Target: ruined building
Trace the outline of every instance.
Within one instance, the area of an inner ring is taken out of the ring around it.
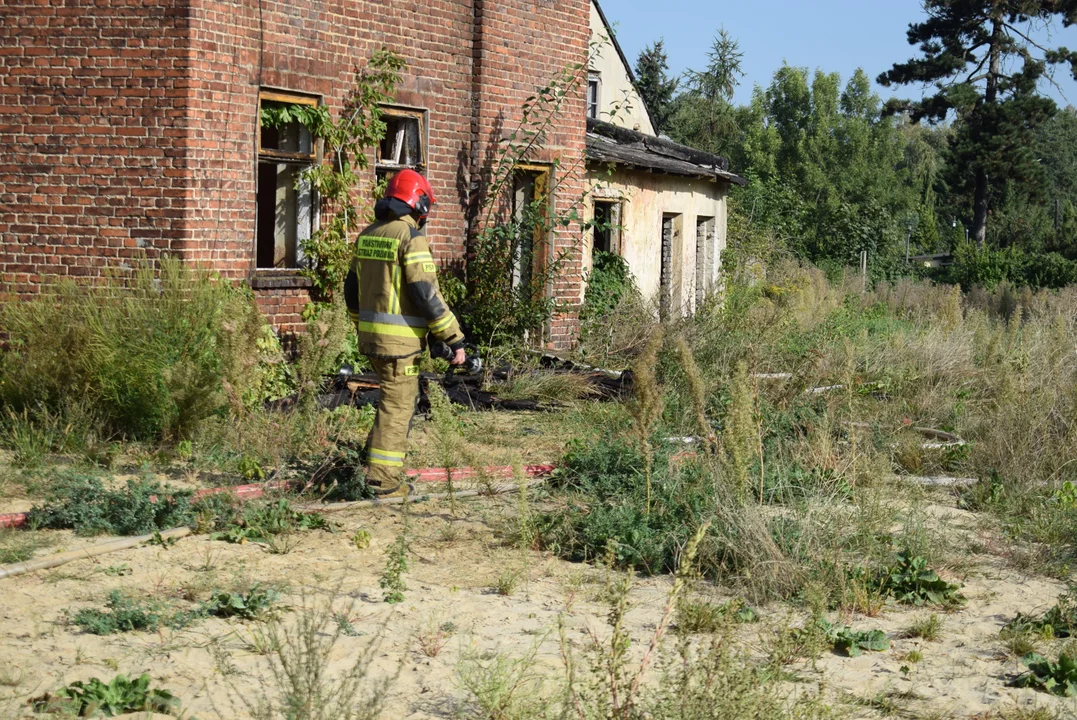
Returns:
[[[299,274],[300,242],[319,226],[319,200],[296,179],[303,168],[322,160],[320,147],[300,124],[262,133],[260,109],[264,103],[324,104],[336,115],[357,68],[382,47],[398,52],[409,63],[392,107],[387,107],[388,138],[371,153],[370,179],[410,166],[428,175],[440,201],[428,232],[441,265],[462,263],[481,171],[508,132],[527,98],[570,64],[586,62],[597,7],[589,0],[422,0],[406,3],[366,0],[314,2],[271,0],[3,0],[0,12],[0,297],[32,294],[50,276],[90,279],[141,257],[172,255],[211,267],[228,278],[247,282],[270,320],[286,331],[298,327],[310,282]],[[646,293],[666,293],[667,305],[685,306],[714,279],[724,232],[724,191],[732,177],[708,157],[659,158],[677,147],[655,139],[639,102],[639,136],[600,123],[602,94],[632,80],[618,50],[567,102],[544,147],[516,175],[512,202],[527,202],[550,186],[554,206],[581,195],[588,179],[565,169],[615,161],[618,170],[596,208],[623,222],[624,229],[596,239],[601,246],[627,256]],[[572,306],[580,302],[591,247],[579,247],[581,232],[561,232],[542,239],[551,257],[572,244],[563,272],[548,291]],[[576,327],[571,310],[556,317],[545,338],[560,348],[571,344]]]

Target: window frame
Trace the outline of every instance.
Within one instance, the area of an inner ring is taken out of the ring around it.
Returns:
[[[620,256],[622,247],[623,219],[623,211],[624,199],[620,197],[608,197],[594,196],[592,200],[592,231],[591,244],[592,258],[597,246],[597,227],[593,226],[596,221],[596,207],[601,204],[609,207],[610,226],[609,248],[608,252]]]
[[[400,164],[393,162],[383,162],[381,158],[381,147],[380,142],[374,149],[374,162],[372,163],[376,181],[384,174],[390,175],[405,169],[412,169],[425,176],[430,164],[429,141],[429,110],[415,107],[395,105],[382,105],[380,108],[382,121],[392,117],[413,119],[417,121],[419,146],[420,162],[409,164]]]
[[[601,99],[602,83],[601,74],[591,71],[588,76],[586,106],[586,117],[589,119],[599,120],[601,113]],[[594,111],[592,115],[592,101],[591,97],[592,93],[591,88],[594,87],[594,101],[593,105]]]
[[[319,138],[311,136],[311,152],[291,152],[262,147],[263,127],[261,121],[261,111],[264,102],[320,107],[324,102],[320,96],[306,93],[264,88],[259,90],[257,110],[256,164],[260,175],[262,165],[282,164],[300,167],[313,167],[323,161],[322,143]],[[300,240],[297,230],[294,265],[285,267],[259,266],[259,242],[260,238],[259,219],[259,180],[256,176],[256,200],[253,250],[251,262],[253,271],[252,287],[259,288],[310,287],[310,281],[297,273],[304,267],[304,259],[299,248]],[[316,233],[320,226],[320,199],[315,189],[310,187],[310,234]]]
[[[543,213],[548,220],[551,210],[554,166],[546,164],[520,163],[513,168],[513,205],[512,209],[514,220],[517,210],[515,206],[516,176],[523,173],[534,174],[535,196],[543,201]],[[535,226],[532,231],[530,279],[540,275],[545,271],[550,250],[549,233],[544,226]],[[515,289],[522,281],[522,257],[513,259],[512,270],[512,284]],[[549,292],[548,286],[544,291]]]

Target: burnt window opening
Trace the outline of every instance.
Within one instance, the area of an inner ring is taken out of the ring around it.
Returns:
[[[424,174],[426,167],[426,111],[397,108],[382,108],[382,120],[386,126],[385,136],[376,148],[375,168],[376,180],[380,183],[385,181],[398,171],[407,168]]]
[[[514,232],[513,237],[511,280],[512,287],[529,286],[537,275],[541,275],[544,266],[546,245],[550,174],[550,168],[539,166],[522,166],[516,169],[513,179],[512,210]]]
[[[601,84],[600,77],[596,75],[591,75],[588,80],[587,93],[587,118],[597,120],[599,117],[600,91]]]
[[[295,269],[302,265],[301,244],[312,236],[317,224],[317,204],[313,188],[303,176],[304,172],[317,162],[317,142],[307,126],[296,120],[282,121],[279,110],[291,106],[317,107],[319,101],[312,97],[264,91],[260,96],[260,121],[256,208],[256,268],[261,269]]]
[[[715,218],[699,216],[697,220],[696,247],[696,294],[697,308],[706,298],[712,289],[714,278],[715,238]]]
[[[620,202],[615,200],[595,199],[593,211],[593,252],[620,253],[620,236],[621,206]]]

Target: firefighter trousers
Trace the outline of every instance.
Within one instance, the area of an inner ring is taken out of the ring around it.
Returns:
[[[374,492],[381,494],[393,492],[403,482],[403,471],[410,428],[419,394],[419,379],[418,356],[408,358],[392,359],[373,357],[368,358],[379,378],[380,397],[374,425],[367,442],[368,482]]]

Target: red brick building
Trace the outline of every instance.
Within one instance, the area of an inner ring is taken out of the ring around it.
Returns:
[[[318,206],[291,176],[313,149],[301,133],[260,136],[259,103],[277,101],[324,103],[335,112],[352,82],[354,70],[382,46],[403,55],[409,66],[390,115],[390,137],[376,157],[383,172],[404,164],[418,167],[430,177],[440,202],[430,225],[430,237],[442,264],[461,261],[469,225],[468,205],[489,143],[518,116],[522,102],[569,64],[587,61],[590,4],[588,0],[297,0],[2,0],[0,24],[0,295],[32,293],[46,276],[90,277],[137,257],[169,253],[212,266],[230,278],[249,281],[266,313],[282,328],[294,326],[307,299],[306,283],[295,270],[297,242],[318,223]],[[585,147],[585,100],[582,88],[535,162],[579,166]],[[580,297],[579,262],[574,259],[555,291],[567,299]],[[562,345],[570,339],[574,326],[569,316],[555,322],[550,337]],[[583,179],[565,178],[559,185],[563,198],[579,194]]]

